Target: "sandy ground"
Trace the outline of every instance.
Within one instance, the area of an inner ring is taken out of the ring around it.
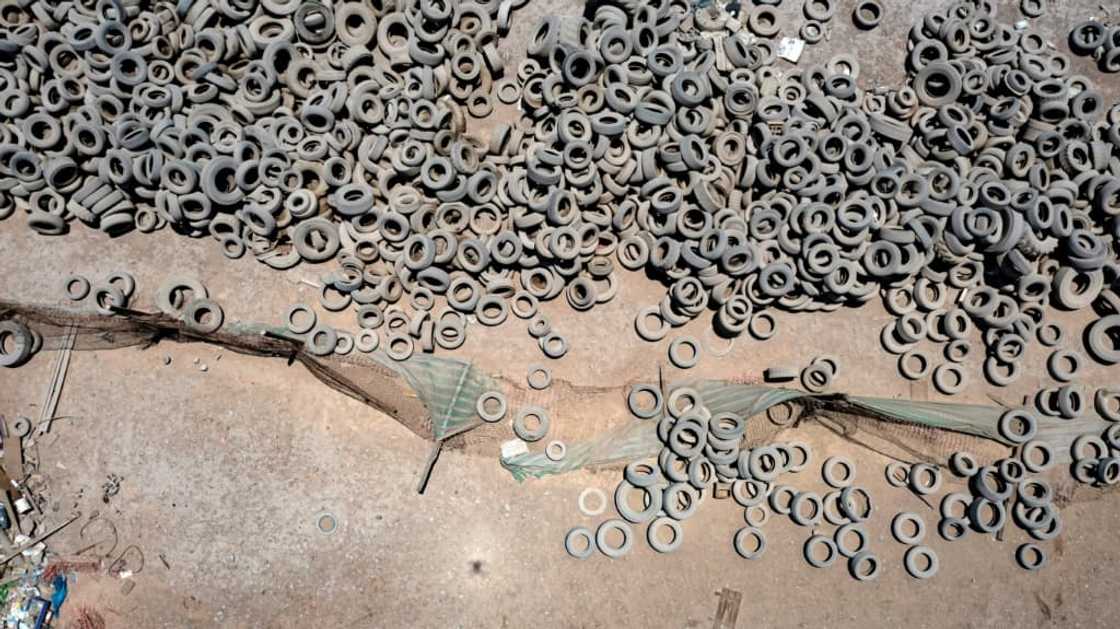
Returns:
[[[1115,626],[1119,550],[1115,544],[1116,494],[1064,508],[1065,533],[1047,546],[1051,566],[1031,574],[1014,565],[1012,553],[1024,536],[1016,529],[1001,542],[974,534],[951,545],[932,534],[937,515],[908,492],[888,487],[881,477],[886,460],[810,423],[795,434],[813,446],[815,461],[840,452],[858,461],[858,477],[875,498],[871,546],[886,562],[877,582],[856,583],[841,564],[815,571],[800,558],[807,531],[775,518],[766,526],[769,547],[763,559],[749,563],[732,552],[730,538],[742,524],[741,511],[727,500],[708,500],[684,527],[685,543],[677,553],[660,557],[638,539],[632,554],[620,560],[572,560],[562,550],[563,534],[572,526],[599,523],[578,513],[575,497],[587,486],[613,490],[619,474],[609,469],[517,483],[497,463],[497,452],[444,452],[423,497],[414,491],[429,445],[391,419],[324,386],[298,365],[222,352],[211,346],[164,343],[150,349],[75,353],[58,410],[62,416],[39,448],[55,518],[74,510],[111,521],[117,532],[115,548],[98,546],[111,561],[131,546],[135,588],[126,595],[116,579],[82,575],[73,586],[72,603],[94,606],[115,627],[227,626],[232,627],[523,627],[711,627],[722,587],[744,593],[738,627],[755,626]],[[75,272],[97,279],[118,268],[131,271],[139,281],[138,304],[151,306],[155,289],[172,273],[198,276],[233,319],[275,322],[289,303],[316,301],[315,290],[298,282],[323,272],[310,266],[279,274],[250,259],[226,260],[214,241],[191,241],[166,232],[111,240],[81,227],[63,239],[35,236],[16,217],[0,225],[0,295],[27,301],[59,302],[62,277]],[[688,377],[750,377],[775,364],[802,365],[821,352],[836,355],[843,365],[833,388],[856,394],[941,399],[930,387],[913,388],[897,375],[895,359],[878,349],[878,330],[889,316],[876,304],[857,311],[779,317],[779,333],[769,342],[738,341],[726,357],[705,356]],[[587,314],[572,314],[562,302],[544,306],[573,344],[567,357],[550,365],[557,379],[580,385],[609,385],[653,377],[664,360],[669,338],[653,347],[632,333],[633,312],[659,297],[659,287],[637,274],[625,276],[617,299]],[[841,0],[830,41],[808,49],[800,67],[855,49],[863,66],[862,85],[894,84],[902,78],[903,35],[920,6],[893,0],[879,30],[857,36],[849,21],[852,0]],[[474,328],[460,353],[490,372],[518,378],[543,357],[518,320],[494,329]],[[889,518],[901,510],[918,511],[931,529],[926,541],[940,554],[941,572],[929,582],[914,581],[902,569],[903,548],[889,534]],[[42,354],[21,369],[0,371],[0,414],[37,416],[50,376],[50,354]],[[1028,357],[1029,371],[1011,388],[993,392],[977,377],[955,401],[991,404],[990,393],[1010,403],[1046,384],[1043,353],[1036,348]],[[1067,26],[1096,10],[1096,2],[1076,1],[1053,7],[1036,25],[1062,49]],[[58,534],[51,548],[65,555],[104,538],[103,529],[76,525]],[[1073,63],[1115,99],[1119,83],[1075,57]],[[110,473],[123,477],[120,493],[104,504],[99,487]],[[806,472],[790,479],[799,488],[824,490],[819,474]],[[1116,374],[1094,365],[1084,373],[1087,383],[1115,382]],[[570,417],[552,408],[557,433],[595,417]],[[525,13],[572,12],[572,6],[532,2]],[[326,511],[340,524],[331,535],[316,530],[316,518]],[[792,21],[800,5],[787,0],[782,15]],[[681,331],[701,336],[707,318]],[[520,22],[514,32],[526,37],[530,26]],[[1003,16],[1019,11],[1005,2]]]

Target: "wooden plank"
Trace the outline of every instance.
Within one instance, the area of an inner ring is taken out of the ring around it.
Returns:
[[[742,593],[725,587],[718,593],[719,599],[713,627],[713,629],[734,629],[736,625],[742,598]]]
[[[23,447],[21,437],[14,432],[13,427],[14,420],[8,420],[0,415],[0,424],[3,424],[3,466],[9,478],[19,481],[23,479]],[[10,489],[12,485],[5,485],[5,489]]]

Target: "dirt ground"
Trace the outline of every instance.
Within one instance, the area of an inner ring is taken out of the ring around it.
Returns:
[[[813,570],[800,557],[807,531],[774,517],[766,526],[768,550],[760,561],[743,561],[731,548],[731,535],[743,525],[741,511],[728,500],[707,500],[684,528],[685,544],[673,555],[657,555],[639,539],[625,559],[576,561],[565,554],[561,542],[569,527],[599,523],[578,513],[575,499],[585,486],[613,490],[619,471],[580,472],[518,484],[497,462],[498,452],[444,451],[424,496],[414,490],[431,445],[379,412],[325,387],[299,365],[223,352],[207,345],[163,343],[151,348],[74,354],[52,431],[39,448],[55,518],[79,510],[84,517],[54,538],[50,548],[64,555],[105,539],[105,529],[80,528],[94,512],[115,526],[116,542],[97,546],[111,560],[134,545],[144,562],[131,561],[136,587],[126,594],[117,578],[79,575],[61,619],[79,604],[97,608],[112,627],[556,627],[712,627],[721,588],[743,592],[738,626],[918,627],[1115,626],[1120,550],[1114,538],[1120,500],[1115,493],[1063,508],[1064,534],[1046,545],[1051,565],[1036,574],[1017,568],[1012,556],[1023,532],[1011,529],[1002,542],[975,534],[950,545],[932,531],[938,515],[907,491],[888,487],[882,478],[886,459],[811,423],[795,435],[813,446],[815,463],[840,452],[857,461],[857,476],[875,498],[871,547],[886,563],[878,581],[858,584],[841,565]],[[299,280],[314,280],[324,269],[302,266],[281,274],[247,258],[228,261],[213,240],[188,240],[168,232],[111,239],[80,226],[64,239],[37,236],[16,217],[0,224],[0,296],[59,304],[62,278],[73,272],[96,278],[126,269],[138,279],[137,303],[151,307],[156,289],[170,274],[198,276],[232,319],[276,323],[289,303],[316,303],[316,291]],[[688,376],[750,378],[772,365],[802,365],[826,351],[841,359],[836,391],[886,397],[943,399],[928,385],[913,387],[897,374],[896,360],[879,349],[878,332],[889,317],[878,304],[828,315],[780,315],[777,336],[765,343],[738,340],[724,358],[707,353]],[[665,359],[668,342],[645,344],[632,331],[633,312],[658,298],[660,288],[638,274],[626,274],[614,301],[581,315],[554,301],[543,308],[573,344],[567,357],[550,365],[556,379],[579,385],[616,384],[655,377],[658,363],[677,377]],[[886,0],[887,17],[876,31],[856,36],[849,18],[854,1],[840,0],[830,41],[807,49],[801,68],[855,47],[863,67],[860,85],[896,84],[901,80],[904,36],[921,3]],[[543,356],[518,319],[497,328],[473,328],[458,353],[493,373],[518,378]],[[923,514],[942,567],[936,578],[922,583],[905,575],[902,546],[889,535],[889,518],[903,509]],[[37,416],[50,378],[51,356],[44,352],[19,370],[0,370],[0,414]],[[1011,404],[1046,384],[1043,352],[1033,347],[1027,373],[1011,388],[994,391],[984,385],[975,362],[970,387],[952,401],[991,404],[990,394]],[[1033,23],[1062,50],[1071,23],[1099,12],[1096,0],[1059,2]],[[1115,101],[1120,83],[1075,56],[1074,64]],[[595,421],[551,409],[555,434],[563,438],[566,426]],[[1083,377],[1089,385],[1117,381],[1117,372],[1092,364]],[[545,3],[532,1],[514,33],[524,38]],[[103,503],[100,486],[111,473],[123,477],[118,495]],[[790,479],[798,488],[823,490],[819,474],[806,472]],[[324,511],[337,517],[338,530],[324,535],[315,525]],[[1019,20],[1018,3],[1002,2],[1004,20]],[[801,4],[787,0],[781,10],[790,25]],[[707,316],[681,331],[702,337]],[[327,320],[354,329],[351,313]],[[576,12],[568,1],[547,11]]]

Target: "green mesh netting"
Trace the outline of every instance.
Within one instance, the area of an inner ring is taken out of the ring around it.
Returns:
[[[894,444],[899,456],[942,463],[958,448],[967,448],[987,461],[1010,454],[1012,444],[1001,437],[996,426],[1005,409],[989,406],[836,395],[813,395],[800,391],[716,380],[680,382],[668,387],[689,386],[699,391],[707,408],[714,414],[728,412],[750,418],[745,439],[748,447],[773,439],[784,425],[770,426],[763,414],[774,406],[794,402],[811,411],[807,416],[822,417],[843,428],[837,431],[846,436],[849,430],[872,432],[879,438]],[[568,445],[566,457],[559,461],[552,461],[543,453],[524,453],[502,459],[501,463],[517,480],[561,473],[582,468],[603,466],[656,457],[663,446],[656,432],[657,418],[646,420],[633,420],[589,440]],[[1037,438],[1052,446],[1058,464],[1070,463],[1070,445],[1079,435],[1089,433],[1099,434],[1108,426],[1105,421],[1091,414],[1071,420],[1044,418],[1039,424]],[[964,435],[975,438],[961,443]]]
[[[77,351],[153,345],[163,340],[213,343],[241,353],[282,358],[300,363],[325,384],[382,411],[423,438],[493,453],[495,444],[510,437],[504,425],[483,423],[476,413],[476,402],[483,391],[496,390],[506,393],[512,405],[534,402],[570,416],[553,416],[553,424],[571,428],[581,438],[568,444],[565,458],[553,462],[542,452],[528,452],[500,460],[517,480],[597,466],[613,465],[656,456],[661,446],[656,433],[656,420],[630,420],[625,401],[630,387],[579,387],[556,380],[548,392],[531,391],[519,382],[489,376],[465,360],[419,353],[400,363],[381,353],[315,356],[305,351],[301,341],[278,326],[230,320],[215,334],[200,336],[183,329],[179,321],[164,314],[134,311],[108,317],[77,309],[0,300],[0,319],[16,318],[43,336],[43,350],[57,349],[69,341]],[[801,391],[722,380],[686,380],[666,386],[663,391],[686,385],[697,390],[712,413],[730,412],[750,418],[745,439],[748,447],[771,440],[789,424],[769,422],[761,415],[778,406],[796,404],[806,411],[799,418],[813,418],[855,443],[910,460],[944,461],[954,450],[966,448],[988,461],[1009,454],[1011,449],[998,435],[997,422],[1004,409],[998,407],[836,395],[811,395]],[[1041,418],[1037,437],[1053,447],[1058,463],[1069,463],[1071,442],[1082,434],[1100,434],[1108,424],[1092,413],[1072,420]]]
[[[482,392],[495,387],[494,380],[465,360],[417,353],[405,361],[395,361],[380,351],[363,354],[356,351],[346,355],[315,356],[305,350],[301,339],[280,326],[229,319],[215,334],[197,335],[182,327],[178,320],[165,314],[134,310],[114,316],[103,316],[83,309],[0,300],[0,319],[14,318],[24,323],[42,337],[44,351],[59,349],[73,331],[73,351],[103,350],[133,346],[150,346],[162,341],[203,342],[218,345],[239,353],[280,358],[301,363],[324,384],[382,411],[425,439],[441,441],[470,430],[482,423],[475,411],[476,400]]]

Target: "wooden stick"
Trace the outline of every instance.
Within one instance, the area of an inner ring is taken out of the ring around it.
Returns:
[[[28,549],[43,541],[75,521],[82,515],[81,512],[77,512],[68,520],[60,524],[41,536],[26,544],[15,552],[0,561],[0,565],[4,565],[21,554]]]
[[[442,449],[444,441],[440,440],[434,444],[427,460],[417,487],[417,493],[423,494],[426,488],[435,464],[438,459]]]
[[[44,434],[50,431],[67,373],[76,334],[76,331],[73,326],[69,326],[60,352],[58,364],[48,392],[46,401],[42,409],[39,425],[39,432]]]

